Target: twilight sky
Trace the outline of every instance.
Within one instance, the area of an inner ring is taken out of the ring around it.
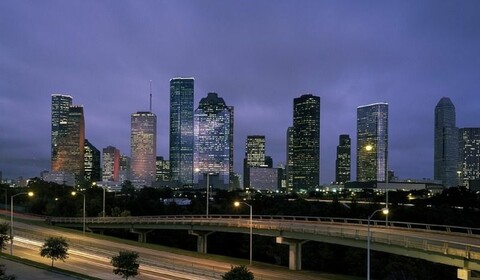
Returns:
[[[377,102],[389,102],[389,167],[401,178],[433,178],[433,144],[434,108],[442,96],[450,97],[456,108],[457,127],[480,127],[480,1],[409,1],[276,1],[215,1],[211,0],[173,1],[89,1],[40,1],[4,0],[0,3],[0,170],[5,178],[38,176],[41,170],[50,170],[51,93],[70,94],[73,98],[73,103],[84,106],[87,138],[100,150],[109,145],[116,146],[123,154],[130,155],[130,114],[137,111],[149,110],[149,80],[153,81],[153,111],[158,117],[158,155],[168,158],[169,134],[169,79],[178,76],[195,78],[195,109],[202,97],[213,91],[235,108],[235,170],[241,173],[246,135],[266,135],[266,149],[276,165],[285,161],[287,127],[292,125],[293,99],[305,93],[310,93],[321,97],[321,183],[328,183],[334,180],[336,148],[339,134],[350,134],[352,141],[352,179],[355,179],[356,139],[356,107]]]

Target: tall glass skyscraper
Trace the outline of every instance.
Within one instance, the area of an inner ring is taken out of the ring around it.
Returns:
[[[461,128],[459,131],[459,173],[460,185],[470,187],[470,183],[472,180],[476,180],[480,179],[480,128]]]
[[[51,119],[52,129],[51,134],[52,140],[51,171],[56,173],[61,172],[74,174],[76,183],[80,183],[84,180],[85,148],[85,133],[84,112],[82,106],[72,106],[72,97],[67,95],[53,94],[52,97],[52,121]]]
[[[251,135],[247,136],[245,152],[244,165],[244,188],[250,188],[250,167],[259,167],[265,164],[265,135]]]
[[[193,181],[193,160],[194,138],[193,134],[194,110],[194,78],[174,78],[170,80],[170,164],[172,180],[182,185],[192,185]]]
[[[119,181],[120,177],[120,150],[115,147],[111,146],[107,146],[109,147],[103,148],[102,154],[103,152],[103,164],[102,181]]]
[[[51,99],[51,171],[60,170],[60,165],[58,156],[59,150],[59,139],[65,137],[67,130],[67,124],[70,107],[72,104],[72,97],[68,95],[56,94],[52,94]]]
[[[100,181],[101,173],[100,163],[101,159],[100,152],[95,146],[86,139],[85,138],[85,143],[84,148],[85,152],[84,154],[85,182],[93,182]]]
[[[131,167],[132,183],[137,187],[144,186],[150,186],[155,181],[156,169],[156,134],[157,120],[156,115],[150,112],[139,112],[131,114]]]
[[[357,181],[385,181],[387,171],[388,143],[388,103],[376,103],[357,107]]]
[[[343,184],[351,180],[351,140],[349,135],[339,135],[339,145],[337,146],[336,167],[336,184]]]
[[[456,114],[454,105],[448,97],[442,97],[435,108],[434,148],[434,179],[441,181],[444,186],[447,187],[457,186],[458,182],[457,177],[458,155],[458,130],[456,126]]]
[[[293,190],[297,192],[312,189],[318,187],[320,176],[320,97],[307,94],[294,99],[293,114],[292,149],[292,167],[290,171],[292,178]]]
[[[216,188],[229,189],[230,185],[233,167],[233,160],[231,154],[233,139],[233,131],[232,127],[233,123],[233,107],[227,106],[222,98],[218,97],[217,93],[208,93],[207,98],[202,98],[194,114],[194,141],[195,145],[194,152],[194,183],[198,184],[204,178],[205,174],[214,174],[217,179],[216,184],[210,181],[211,185]]]

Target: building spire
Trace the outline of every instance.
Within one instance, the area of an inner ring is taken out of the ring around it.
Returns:
[[[152,110],[152,80],[150,80],[150,98],[149,111],[151,114]]]

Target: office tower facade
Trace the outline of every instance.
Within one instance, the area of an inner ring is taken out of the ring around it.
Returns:
[[[357,173],[357,181],[365,182],[366,181],[385,181],[387,169],[388,145],[388,103],[375,103],[357,107],[357,163],[356,167]]]
[[[103,164],[102,181],[115,181],[115,182],[119,181],[120,177],[120,150],[115,147],[111,146],[102,149],[103,159]]]
[[[83,107],[71,105],[68,110],[68,114],[66,120],[60,121],[59,130],[56,139],[54,160],[52,158],[52,172],[64,172],[73,174],[75,177],[76,183],[81,183],[84,179],[84,169],[85,135],[85,128]]]
[[[170,173],[171,173],[169,160],[165,160],[163,157],[159,156],[158,156],[156,160],[156,181],[164,182],[166,181],[170,181],[171,177]]]
[[[230,183],[232,180],[233,161],[231,158],[231,152],[233,140],[233,131],[231,127],[233,120],[232,113],[233,107],[227,106],[222,98],[218,97],[217,93],[208,93],[207,97],[201,99],[199,105],[194,114],[194,141],[195,145],[194,152],[194,183],[197,184],[202,181],[206,174],[214,174],[216,178],[217,184],[210,182],[214,188],[226,189],[230,189]]]
[[[320,97],[309,94],[306,94],[294,99],[293,114],[292,149],[292,167],[291,174],[292,178],[293,190],[297,192],[316,188],[319,184],[320,174]]]
[[[119,176],[119,182],[123,183],[124,181],[131,180],[131,175],[130,177],[131,171],[131,158],[125,155],[121,155],[120,157]]]
[[[443,96],[437,104],[435,108],[434,148],[434,179],[441,181],[444,186],[447,187],[457,186],[458,182],[457,177],[458,155],[458,129],[456,126],[456,118],[455,107],[449,98]]]
[[[252,136],[247,136],[246,143],[244,163],[244,188],[250,188],[250,167],[259,167],[265,164],[265,136],[261,135],[250,135]]]
[[[56,94],[52,94],[51,97],[51,171],[60,170],[61,166],[58,156],[60,146],[59,145],[59,140],[66,136],[67,130],[67,123],[70,108],[72,105],[72,97],[68,95]]]
[[[257,191],[262,191],[275,192],[280,189],[281,185],[281,172],[279,168],[270,168],[264,165],[262,166],[250,167],[250,186]]]
[[[100,181],[101,175],[100,161],[101,161],[100,151],[92,144],[86,138],[84,148],[85,152],[84,155],[85,181],[91,183],[95,182]]]
[[[156,115],[150,112],[139,112],[131,114],[131,168],[132,182],[136,187],[145,186],[150,186],[155,181],[156,169],[156,134],[157,120]]]
[[[336,184],[343,184],[351,180],[351,140],[349,135],[339,135],[339,145],[337,146],[336,163]]]
[[[193,179],[193,160],[194,138],[193,134],[194,110],[194,78],[174,78],[170,80],[170,159],[170,164],[172,180],[182,185],[192,185]]]
[[[293,171],[292,173],[293,167],[293,127],[288,127],[286,136],[287,140],[286,155],[286,163],[285,170],[286,176],[285,174],[286,180],[286,188],[287,192],[292,192],[293,190]]]
[[[480,180],[480,128],[460,128],[459,131],[459,166],[458,170],[459,180],[459,184],[466,187],[470,188],[473,180]]]

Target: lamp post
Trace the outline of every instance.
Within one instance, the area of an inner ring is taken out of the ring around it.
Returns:
[[[103,208],[102,212],[103,214],[103,218],[105,218],[105,187],[102,186],[103,192]]]
[[[209,216],[209,191],[210,187],[209,180],[210,173],[206,173],[206,198],[207,196],[206,201],[206,217],[208,220]]]
[[[13,220],[14,202],[14,197],[25,194],[31,197],[32,196],[35,194],[32,192],[23,192],[11,196],[10,206],[11,206],[10,225],[10,254],[13,255],[13,239],[14,235],[13,228],[14,228],[13,224]]]
[[[72,196],[76,196],[77,194],[81,194],[83,197],[83,234],[85,234],[86,222],[86,202],[86,198],[85,194],[84,194],[80,192],[73,191],[71,192]]]
[[[370,241],[371,237],[370,228],[370,221],[373,216],[378,212],[383,211],[381,212],[385,215],[387,215],[389,211],[388,208],[381,208],[383,209],[378,209],[373,212],[368,218],[367,225],[367,280],[370,280]]]
[[[250,226],[249,224],[250,232],[250,239],[249,260],[249,264],[252,265],[252,255],[253,249],[252,245],[253,235],[253,206],[245,202],[240,202],[236,201],[238,202],[234,202],[234,206],[237,207],[239,207],[241,203],[245,204],[246,205],[250,208]]]

